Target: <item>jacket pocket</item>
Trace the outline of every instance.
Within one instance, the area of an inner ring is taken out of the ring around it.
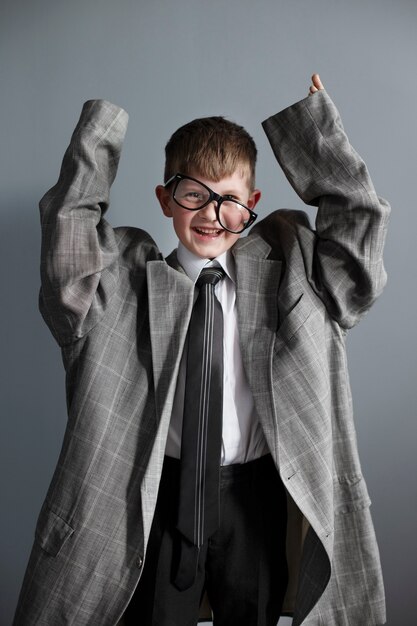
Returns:
[[[361,475],[347,475],[335,478],[334,483],[334,511],[335,515],[341,515],[350,513],[361,510],[368,507],[371,503],[365,481]]]
[[[40,547],[53,557],[57,556],[65,543],[69,539],[75,530],[59,516],[46,506],[44,505],[39,516],[35,532],[35,538]]]

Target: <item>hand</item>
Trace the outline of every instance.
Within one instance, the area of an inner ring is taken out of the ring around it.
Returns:
[[[320,79],[319,74],[315,73],[312,77],[312,84],[309,88],[309,96],[313,95],[315,93],[320,90],[324,90],[324,87]]]

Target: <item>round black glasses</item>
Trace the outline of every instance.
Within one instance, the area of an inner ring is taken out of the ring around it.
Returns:
[[[221,196],[212,190],[205,184],[192,177],[178,173],[171,177],[164,185],[165,188],[174,183],[172,195],[173,199],[180,206],[188,210],[195,211],[202,209],[211,202],[216,201],[215,209],[217,220],[223,229],[235,234],[239,234],[253,224],[257,217],[257,214],[230,195]]]

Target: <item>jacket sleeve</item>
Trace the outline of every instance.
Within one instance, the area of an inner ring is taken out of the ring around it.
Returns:
[[[40,201],[42,234],[40,311],[60,346],[81,338],[93,328],[104,314],[115,292],[118,279],[118,249],[114,231],[103,217],[109,202],[109,191],[116,174],[121,148],[127,125],[128,117],[126,112],[113,104],[102,100],[91,100],[84,104],[80,118],[64,157],[58,182]]]
[[[369,308],[382,290],[386,281],[386,274],[383,266],[382,255],[390,209],[388,204],[377,196],[364,162],[351,146],[343,128],[337,109],[325,91],[319,91],[265,121],[263,125],[275,155],[285,174],[296,192],[305,203],[318,207],[315,231],[309,230],[304,220],[295,220],[297,235],[303,255],[308,280],[317,294],[325,303],[330,315],[344,328],[352,327]]]

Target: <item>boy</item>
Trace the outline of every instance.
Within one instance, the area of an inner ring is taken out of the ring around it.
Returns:
[[[238,238],[252,220],[261,193],[254,186],[255,147],[245,130],[217,118],[197,121],[178,130],[168,143],[165,182],[155,190],[165,216],[171,218],[180,241],[178,251],[164,260],[150,236],[135,228],[112,229],[103,218],[127,121],[126,112],[106,102],[87,102],[65,157],[59,182],[41,201],[43,233],[41,311],[61,347],[66,370],[69,418],[61,455],[37,525],[36,536],[14,624],[91,624],[114,626],[124,614],[127,624],[195,625],[203,590],[208,593],[216,625],[274,625],[283,611],[293,615],[293,624],[367,625],[385,623],[383,587],[368,498],[358,459],[344,346],[346,333],[369,308],[385,284],[382,253],[389,208],[376,195],[364,164],[348,143],[335,107],[314,74],[308,97],[263,123],[279,163],[302,200],[319,207],[314,232],[304,213],[277,210],[253,228],[249,237]],[[222,415],[219,483],[220,499],[210,507],[221,520],[195,545],[181,529],[185,451],[188,416],[190,370],[188,366],[195,341],[192,332],[194,313],[203,290],[213,310],[222,311],[223,327],[222,381],[218,385]],[[214,288],[193,285],[207,264],[220,280]]]

